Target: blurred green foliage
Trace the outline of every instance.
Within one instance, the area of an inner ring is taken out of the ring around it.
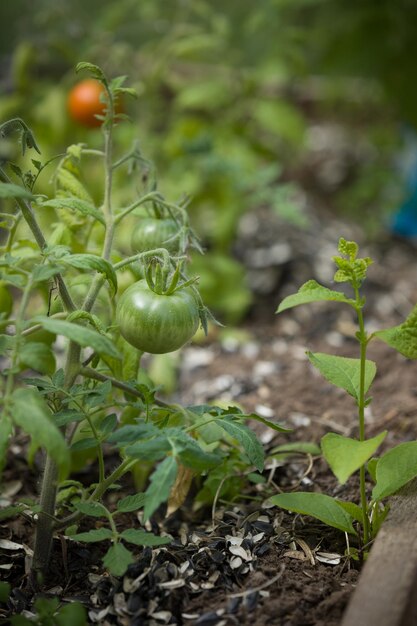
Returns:
[[[265,205],[299,225],[308,225],[308,216],[288,188],[289,177],[317,192],[317,182],[303,176],[310,157],[309,128],[323,121],[345,126],[354,141],[365,143],[364,156],[356,154],[338,183],[325,190],[325,204],[340,208],[343,214],[365,221],[370,230],[379,231],[382,215],[391,210],[396,198],[385,191],[392,176],[391,158],[398,142],[397,119],[416,121],[417,88],[412,80],[417,38],[413,37],[417,4],[412,0],[402,0],[394,5],[386,0],[265,0],[261,3],[223,2],[219,0],[120,0],[116,3],[109,0],[37,0],[35,9],[31,0],[0,4],[0,18],[3,28],[0,49],[1,83],[0,120],[19,115],[32,125],[39,138],[44,161],[62,151],[62,146],[87,140],[93,145],[98,132],[78,127],[67,118],[66,95],[76,80],[72,69],[77,62],[86,59],[101,64],[109,75],[126,72],[139,94],[139,100],[128,107],[134,125],[122,124],[117,134],[126,148],[136,137],[142,150],[157,164],[167,196],[191,195],[190,216],[208,251],[204,270],[208,282],[200,287],[207,292],[208,303],[227,323],[240,318],[227,287],[234,282],[241,316],[250,304],[251,295],[244,279],[236,281],[236,264],[230,257],[239,219],[244,212]],[[132,190],[121,175],[117,179],[118,201],[129,201]],[[101,177],[97,168],[88,177],[94,195],[94,181]],[[41,176],[39,191],[48,192],[48,176]],[[222,290],[212,286],[220,280],[217,271],[224,277]],[[324,190],[318,189],[319,203]]]

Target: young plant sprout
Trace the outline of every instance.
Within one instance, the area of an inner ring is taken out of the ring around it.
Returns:
[[[354,297],[349,297],[342,292],[331,290],[312,280],[305,283],[298,292],[285,298],[279,305],[277,313],[304,304],[321,301],[333,301],[352,308],[356,313],[358,329],[355,336],[358,342],[359,358],[350,358],[320,353],[307,353],[309,360],[327,380],[352,396],[357,406],[359,435],[357,439],[333,433],[326,434],[321,441],[322,453],[340,484],[344,484],[354,472],[359,471],[360,487],[357,502],[347,502],[319,493],[304,492],[280,494],[271,498],[272,502],[284,509],[312,516],[329,525],[356,536],[361,550],[365,550],[376,534],[388,511],[384,499],[395,493],[417,475],[417,441],[403,443],[388,451],[379,458],[374,456],[387,435],[386,430],[370,439],[366,439],[365,410],[372,400],[368,393],[377,371],[376,364],[367,358],[368,344],[376,338],[383,341],[409,359],[417,359],[417,305],[402,325],[370,333],[366,329],[364,319],[365,298],[361,294],[361,289],[372,261],[369,257],[358,258],[358,244],[341,238],[338,247],[340,255],[332,258],[338,268],[333,281],[350,285]],[[368,481],[374,484],[371,495],[367,489]]]

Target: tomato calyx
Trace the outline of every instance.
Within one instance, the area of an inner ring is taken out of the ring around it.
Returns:
[[[145,277],[148,287],[155,293],[159,295],[172,295],[177,291],[191,286],[198,281],[198,276],[187,280],[182,271],[182,262],[177,263],[174,270],[168,265],[162,262],[158,259],[153,259],[148,265],[145,271]]]

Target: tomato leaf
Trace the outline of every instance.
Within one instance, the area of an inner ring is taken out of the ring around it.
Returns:
[[[85,515],[98,518],[102,517],[106,517],[107,511],[103,505],[98,502],[79,502],[74,505],[76,509]]]
[[[356,302],[353,300],[348,298],[341,292],[331,290],[321,285],[314,280],[309,280],[301,286],[297,293],[286,297],[280,304],[276,312],[279,313],[287,309],[304,304],[312,302],[325,301],[335,301],[345,303],[355,307]]]
[[[379,500],[395,493],[411,480],[417,476],[417,440],[400,444],[383,455],[379,460],[376,466],[376,485],[373,490],[372,495],[373,499]]]
[[[49,345],[37,342],[30,342],[23,345],[19,352],[19,363],[24,367],[32,369],[43,374],[53,375],[56,365],[55,360],[55,356]]]
[[[10,183],[0,183],[0,198],[19,198],[27,200],[33,200],[34,196],[30,191],[24,188],[14,184]]]
[[[284,509],[316,518],[328,525],[347,533],[357,535],[352,525],[352,518],[340,505],[336,500],[331,497],[324,494],[307,492],[299,492],[297,493],[287,493],[274,496],[269,499],[272,503]]]
[[[160,504],[168,499],[169,494],[178,472],[178,466],[175,457],[170,456],[160,463],[157,468],[150,477],[150,485],[146,492],[146,499],[144,511],[144,519],[146,522]]]
[[[93,529],[89,531],[75,534],[76,535],[71,535],[71,539],[88,543],[98,542],[111,539],[113,534],[111,530],[107,528],[101,528],[99,529]]]
[[[145,493],[138,493],[131,496],[127,496],[120,500],[117,504],[117,511],[122,512],[129,512],[136,511],[140,509],[144,506],[146,498]]]
[[[121,543],[117,543],[110,547],[103,559],[103,564],[109,571],[109,572],[115,576],[123,576],[130,564],[134,563],[134,558],[131,552]]]
[[[76,66],[75,72],[78,73],[84,70],[88,72],[95,78],[102,81],[106,81],[106,77],[100,67],[96,65],[89,62],[79,62]]]
[[[262,446],[254,432],[250,430],[247,426],[238,421],[226,419],[219,419],[217,423],[230,435],[241,444],[250,461],[259,471],[263,471],[264,461],[264,451]]]
[[[151,533],[138,529],[126,529],[119,535],[123,540],[129,543],[140,546],[157,546],[167,544],[171,542],[171,539],[168,537],[163,537],[157,536]]]
[[[360,391],[360,359],[342,357],[328,354],[306,352],[311,363],[318,369],[325,379],[336,386],[345,390],[353,397],[358,400]],[[365,368],[365,393],[367,392],[376,374],[376,364],[372,361],[366,359]]]
[[[321,443],[323,454],[330,467],[340,483],[344,484],[350,476],[370,459],[382,442],[386,436],[387,432],[386,430],[373,438],[365,441],[360,441],[337,434],[333,433],[329,433],[322,438]]]
[[[74,254],[70,255],[67,255],[61,258],[59,262],[81,270],[89,271],[94,270],[105,275],[106,278],[112,288],[113,293],[116,293],[117,289],[117,277],[112,265],[106,260],[96,255],[90,254]]]
[[[93,330],[65,320],[52,319],[46,316],[37,316],[31,320],[39,324],[48,331],[55,334],[64,336],[84,347],[90,347],[99,354],[106,354],[115,358],[122,358],[112,342],[108,337]]]
[[[56,209],[70,209],[76,211],[82,215],[92,217],[105,226],[105,220],[102,214],[94,205],[87,201],[73,196],[75,197],[56,198],[48,200],[42,203],[42,205]]]
[[[70,455],[64,439],[61,433],[54,423],[52,415],[46,403],[42,398],[35,390],[26,388],[17,388],[12,395],[12,413],[14,422],[31,436],[33,444],[37,447],[44,447],[60,469],[61,478],[65,477],[68,473],[70,464]]]

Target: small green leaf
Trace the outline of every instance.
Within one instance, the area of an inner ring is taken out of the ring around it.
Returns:
[[[51,199],[42,203],[42,206],[50,207],[58,210],[63,209],[70,209],[79,213],[84,216],[92,217],[105,226],[105,220],[102,214],[94,205],[87,201],[73,196],[75,197],[63,197]]]
[[[32,369],[43,374],[53,375],[56,367],[55,356],[50,346],[39,342],[28,342],[22,346],[19,352],[19,362],[22,367]]]
[[[269,456],[281,455],[286,456],[295,453],[310,454],[313,456],[317,456],[321,455],[321,448],[317,444],[310,442],[287,442],[289,443],[278,445],[280,446],[275,447],[270,451]]]
[[[336,500],[331,497],[324,494],[305,492],[300,492],[296,493],[286,493],[271,497],[270,500],[275,505],[287,510],[314,517],[328,525],[347,533],[355,535],[356,533],[352,525],[352,517],[340,506]]]
[[[250,430],[247,426],[237,421],[225,419],[219,419],[216,423],[241,444],[250,461],[259,471],[263,472],[264,462],[264,449],[254,432]]]
[[[52,319],[46,316],[37,316],[31,321],[41,324],[43,328],[54,334],[62,335],[77,343],[83,347],[90,347],[99,354],[104,354],[120,359],[121,357],[113,343],[108,337],[93,330],[65,320]]]
[[[103,505],[98,502],[79,502],[74,505],[76,509],[85,515],[98,518],[102,517],[106,517],[107,509]]]
[[[70,463],[70,455],[64,439],[61,433],[54,423],[52,415],[47,405],[40,395],[34,389],[20,388],[14,391],[12,396],[13,406],[13,418],[15,423],[31,436],[33,444],[37,447],[44,447],[56,463],[60,469],[61,478],[63,478],[68,474]]]
[[[356,504],[352,502],[348,502],[340,500],[336,500],[337,504],[343,508],[353,519],[363,524],[363,512],[361,507]]]
[[[334,433],[329,433],[322,438],[321,443],[323,454],[330,467],[340,483],[344,484],[351,475],[368,461],[375,452],[385,438],[387,432],[386,430],[373,438],[365,441],[360,441],[342,436]]]
[[[172,487],[175,481],[178,471],[178,466],[175,457],[170,456],[160,463],[157,468],[150,477],[150,484],[146,492],[146,499],[144,511],[144,521],[148,520],[149,518],[162,502],[165,502],[168,498]]]
[[[380,339],[396,350],[405,357],[411,359],[417,359],[417,304],[407,318],[402,324],[388,329],[377,331],[373,335]]]
[[[279,313],[287,309],[300,305],[312,302],[325,301],[335,301],[345,303],[354,306],[356,305],[355,301],[348,298],[343,293],[331,290],[321,285],[314,280],[310,280],[303,284],[297,293],[286,297],[280,304],[276,312]]]
[[[157,546],[167,544],[171,542],[171,539],[168,537],[161,537],[145,531],[144,530],[128,529],[122,532],[120,536],[123,540],[129,543],[140,546]]]
[[[13,517],[21,513],[26,508],[24,505],[16,504],[18,505],[11,506],[1,509],[0,510],[0,521]]]
[[[290,428],[287,428],[277,423],[260,416],[255,413],[251,413],[251,414],[245,416],[246,419],[252,419],[261,423],[277,432],[291,432],[294,430]]]
[[[118,501],[117,506],[117,510],[120,512],[129,512],[136,511],[140,509],[144,506],[146,497],[146,493],[138,493],[132,496],[128,496]]]
[[[76,74],[84,70],[90,73],[94,77],[99,80],[104,81],[106,80],[105,76],[103,72],[100,67],[96,65],[89,62],[79,62],[76,66]]]
[[[376,482],[376,468],[379,461],[379,457],[372,457],[367,463],[367,467],[366,467],[369,474],[373,481],[374,482]]]
[[[57,626],[84,626],[88,623],[87,620],[87,613],[85,607],[81,603],[76,601],[66,605],[60,609],[58,614],[54,618],[55,622]]]
[[[111,286],[113,294],[117,292],[117,277],[112,265],[107,261],[101,257],[91,254],[71,254],[73,255],[68,255],[60,259],[61,262],[72,267],[82,270],[89,271],[94,270],[105,275],[107,280]]]
[[[152,439],[139,441],[132,445],[127,447],[125,451],[127,456],[144,460],[153,461],[159,460],[167,455],[167,453],[171,451],[172,447],[165,433],[159,431],[160,435],[155,437]]]
[[[99,529],[93,529],[89,531],[75,534],[71,535],[71,539],[82,542],[89,543],[98,542],[106,540],[110,540],[112,538],[113,534],[111,530],[107,528],[101,528]]]
[[[10,183],[0,183],[0,198],[19,198],[27,200],[33,200],[34,197],[32,193],[26,189],[17,185]]]
[[[311,363],[317,368],[327,381],[346,391],[357,400],[359,399],[360,389],[360,359],[342,357],[328,354],[306,352]],[[372,361],[366,359],[365,368],[365,387],[364,392],[366,393],[371,385],[376,373],[376,364]]]
[[[96,448],[99,444],[98,440],[92,437],[87,437],[82,439],[81,439],[71,444],[71,452],[78,452],[82,450],[86,450]]]
[[[410,481],[417,476],[417,441],[401,443],[383,455],[379,460],[376,467],[376,485],[373,490],[372,495],[373,499],[379,500],[395,493]]]
[[[115,576],[123,576],[130,565],[134,562],[134,558],[131,552],[121,543],[117,543],[110,547],[103,559],[103,564],[109,571],[109,572]]]

